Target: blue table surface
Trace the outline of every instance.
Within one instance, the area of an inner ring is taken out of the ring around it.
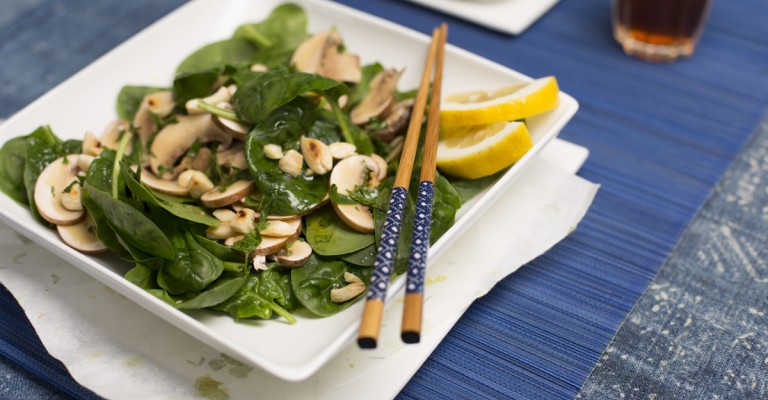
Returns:
[[[401,398],[574,398],[606,347],[674,247],[679,238],[727,168],[733,163],[768,108],[768,3],[763,0],[715,0],[704,35],[693,58],[670,64],[651,64],[624,55],[611,36],[609,0],[563,0],[523,34],[514,38],[401,0],[340,0],[339,2],[425,33],[444,20],[450,24],[450,43],[532,76],[556,75],[562,89],[580,101],[580,110],[560,137],[589,148],[592,154],[579,175],[602,185],[592,207],[578,229],[550,251],[498,284],[487,296],[477,300],[400,394]],[[0,24],[0,117],[6,118],[101,55],[183,3],[179,0],[155,1],[3,0]],[[0,292],[0,360],[4,377],[0,389],[17,397],[97,398],[72,381],[60,364],[45,353],[12,296],[4,290]]]

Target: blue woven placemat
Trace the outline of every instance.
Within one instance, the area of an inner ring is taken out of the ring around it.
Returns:
[[[573,398],[638,297],[643,292],[697,210],[750,135],[768,105],[768,26],[755,16],[768,14],[768,5],[762,0],[716,1],[698,52],[692,59],[669,65],[649,64],[624,56],[610,37],[609,6],[606,0],[564,0],[519,38],[495,33],[408,3],[392,0],[341,0],[345,3],[426,33],[444,19],[450,23],[450,42],[532,76],[556,75],[563,90],[579,99],[582,108],[561,136],[591,149],[591,156],[580,175],[603,185],[588,216],[571,236],[548,253],[505,280],[471,308],[399,396],[403,398]],[[181,2],[57,1],[9,2],[0,23],[0,116],[9,115]],[[0,354],[22,354],[13,360],[25,366],[24,357],[46,353],[38,346],[0,340]],[[32,370],[57,386],[70,388],[76,385],[62,376]],[[3,325],[0,338],[18,328]]]

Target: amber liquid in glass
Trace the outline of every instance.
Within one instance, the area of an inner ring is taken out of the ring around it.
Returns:
[[[705,22],[711,0],[614,0],[614,35],[619,43],[623,46],[625,52],[651,61],[671,61],[680,57],[689,56],[693,53],[697,41]]]

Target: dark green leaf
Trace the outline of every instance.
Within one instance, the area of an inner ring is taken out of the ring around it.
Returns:
[[[345,272],[349,272],[357,276],[367,286],[370,279],[371,269],[354,267],[342,261],[324,261],[313,255],[303,267],[291,270],[291,279],[293,290],[302,305],[315,315],[322,316],[331,316],[347,308],[360,298],[364,297],[365,290],[355,299],[339,304],[331,301],[330,296],[331,290],[348,285],[344,278]]]
[[[244,273],[224,272],[220,277],[203,291],[190,296],[185,297],[182,302],[176,304],[179,309],[200,309],[215,306],[227,300],[240,290],[246,282],[246,277]]]
[[[306,239],[316,253],[325,256],[348,254],[369,246],[374,243],[374,238],[373,234],[362,233],[354,230],[341,220],[331,206],[326,206],[304,217],[306,224],[305,233]]]
[[[122,88],[117,97],[116,104],[116,110],[118,117],[127,121],[132,121],[139,108],[141,103],[145,96],[151,93],[166,89],[162,88],[143,86],[126,85]]]

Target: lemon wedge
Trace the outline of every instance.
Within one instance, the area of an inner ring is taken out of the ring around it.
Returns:
[[[447,96],[441,103],[440,123],[446,131],[456,126],[478,125],[517,120],[525,118],[551,110],[557,106],[559,89],[555,77],[551,76],[538,79],[526,84],[506,87],[489,92],[483,91],[468,92]]]
[[[515,163],[532,148],[533,143],[526,125],[520,122],[501,122],[492,124],[477,126],[468,130],[465,135],[448,139],[443,139],[438,142],[436,162],[438,169],[447,175],[460,178],[475,179],[493,174]]]

